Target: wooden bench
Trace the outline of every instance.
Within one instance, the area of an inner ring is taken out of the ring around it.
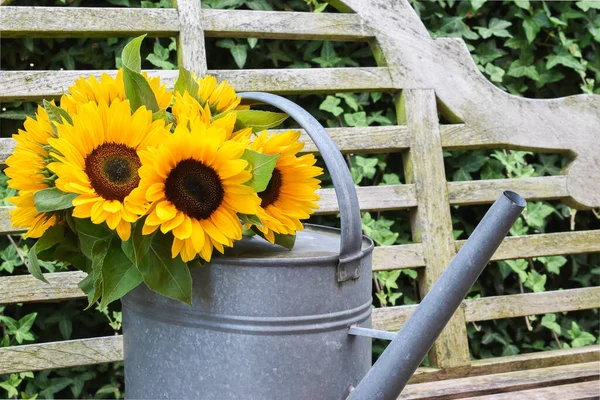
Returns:
[[[414,244],[375,248],[373,268],[377,271],[416,267],[420,272],[421,294],[425,294],[464,241],[453,239],[450,206],[489,204],[505,189],[516,191],[529,200],[559,199],[578,209],[600,207],[600,96],[579,96],[548,100],[532,100],[514,97],[494,87],[478,72],[463,41],[458,39],[432,39],[406,0],[345,0],[341,14],[213,10],[201,9],[199,0],[178,0],[175,9],[1,7],[0,19],[2,37],[132,37],[144,33],[158,37],[177,36],[179,62],[188,69],[202,74],[206,72],[204,36],[268,38],[272,39],[369,41],[379,66],[371,68],[213,70],[208,72],[228,81],[239,91],[265,91],[284,94],[383,91],[397,94],[398,126],[328,129],[342,152],[403,152],[407,184],[357,188],[362,210],[410,210]],[[570,290],[466,299],[430,352],[431,367],[419,369],[400,398],[533,398],[591,398],[599,396],[600,345],[471,361],[465,324],[470,322],[596,308],[600,306],[600,287],[590,287]],[[495,148],[573,153],[576,157],[565,174],[557,176],[502,180],[447,182],[444,171],[443,150]],[[0,348],[0,373],[49,369],[122,360],[122,337],[115,336]],[[600,230],[507,237],[492,259],[499,260],[600,251]],[[0,304],[58,301],[83,298],[76,283],[84,277],[79,271],[47,274],[48,286],[29,276],[0,277]],[[34,100],[57,98],[79,75],[99,74],[103,71],[0,71],[1,101]],[[375,308],[373,315],[373,328],[397,331],[416,306]],[[337,212],[337,204],[332,189],[323,189],[320,213]],[[0,230],[4,233],[18,232],[11,227],[7,207],[0,209]],[[12,139],[0,139],[0,160],[4,162],[14,146]],[[151,71],[172,86],[177,71]],[[439,125],[438,111],[453,124]]]

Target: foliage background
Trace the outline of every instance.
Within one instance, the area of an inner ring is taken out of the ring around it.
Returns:
[[[573,2],[454,0],[411,2],[433,36],[463,37],[479,69],[497,86],[515,95],[536,98],[549,98],[585,93],[600,93],[600,3],[589,0]],[[577,347],[599,342],[598,309],[469,324],[468,331],[472,358],[479,358],[515,354],[561,347]],[[208,69],[376,66],[373,56],[366,43],[207,38]],[[85,301],[70,301],[53,304],[22,304],[0,307],[1,347],[5,346],[119,334],[121,314],[118,305],[83,312]],[[487,268],[468,296],[473,297],[595,286],[599,284],[600,254],[585,254],[566,257],[543,257],[494,263]],[[119,55],[126,39],[3,39],[1,65],[3,70],[55,69],[113,69],[120,64]],[[122,363],[0,376],[0,397],[21,398],[120,398],[124,396]],[[559,174],[569,161],[566,154],[536,154],[529,152],[496,149],[445,152],[447,180],[511,178]],[[291,96],[327,126],[395,125],[393,97],[388,93]],[[599,228],[597,211],[578,212],[558,202],[532,202],[511,231],[514,235]],[[401,154],[347,156],[356,185],[398,184],[404,181]],[[403,270],[374,274],[374,306],[379,307],[416,303],[419,274],[415,271]],[[381,246],[412,242],[407,211],[363,213],[363,230]],[[336,12],[332,7],[315,0],[205,0],[202,7],[319,12]],[[0,239],[0,275],[26,274],[27,249],[32,243],[14,235]],[[76,6],[171,7],[171,1],[107,0],[16,0],[13,5]],[[144,68],[173,69],[176,64],[175,39],[147,39],[141,54],[149,54]],[[4,103],[0,115],[2,137],[9,137],[22,125],[22,119],[33,112],[35,105],[30,103]],[[455,237],[466,239],[486,209],[486,205],[452,208]],[[0,199],[14,194],[6,186],[6,177],[0,174]],[[335,217],[316,217],[311,222],[337,224]],[[47,271],[60,270],[62,265],[43,263]],[[384,343],[375,342],[374,358],[382,351]]]

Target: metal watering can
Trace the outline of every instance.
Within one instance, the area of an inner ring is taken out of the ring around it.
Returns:
[[[396,399],[525,206],[525,200],[516,193],[506,192],[494,203],[481,222],[415,311],[397,334],[370,329],[372,304],[372,258],[373,242],[362,234],[360,210],[354,185],[343,157],[321,125],[302,108],[282,97],[264,93],[243,93],[240,97],[273,105],[286,112],[305,129],[317,146],[326,164],[335,187],[341,218],[341,230],[311,225],[298,233],[294,250],[288,251],[257,238],[244,238],[222,257],[216,257],[205,267],[193,269],[193,307],[166,298],[141,285],[123,298],[124,353],[126,394],[128,398],[213,399]],[[394,339],[371,369],[371,337]]]

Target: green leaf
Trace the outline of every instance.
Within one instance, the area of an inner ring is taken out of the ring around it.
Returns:
[[[321,68],[329,68],[336,67],[339,62],[342,61],[342,58],[338,57],[334,49],[333,44],[329,41],[324,41],[320,53],[320,57],[314,58],[313,57],[312,61],[318,63]]]
[[[43,100],[43,106],[47,113],[50,121],[53,121],[62,124],[64,119],[70,124],[72,124],[72,119],[66,110],[63,109],[46,100]]]
[[[40,268],[39,261],[37,257],[37,243],[31,247],[29,252],[28,259],[27,268],[31,275],[32,275],[39,280],[49,284],[49,283],[43,275]]]
[[[282,246],[289,250],[292,250],[294,246],[296,238],[296,235],[291,235],[274,233],[275,244]]]
[[[55,187],[40,190],[33,195],[36,211],[40,213],[68,209],[72,207],[72,201],[79,195],[75,193],[66,193]]]
[[[188,266],[182,261],[180,257],[171,258],[171,248],[172,237],[164,235],[158,231],[142,261],[137,265],[143,277],[143,280],[150,289],[160,294],[191,305],[192,301],[192,281]]]
[[[352,113],[348,113],[344,114],[344,119],[348,126],[355,127],[359,127],[368,126],[366,114],[363,110],[360,112]]]
[[[529,202],[523,214],[526,222],[529,226],[535,229],[541,230],[545,227],[546,221],[545,222],[546,217],[555,212],[554,207],[545,203],[541,202]]]
[[[560,274],[560,268],[566,264],[567,260],[564,256],[551,256],[549,257],[539,257],[536,259],[544,264],[547,271],[556,274]]]
[[[539,80],[539,75],[534,65],[525,65],[521,64],[521,60],[516,60],[512,62],[507,73],[509,76],[516,77],[522,77],[526,76],[534,80]]]
[[[239,68],[243,68],[246,62],[247,56],[247,46],[245,45],[235,45],[230,48],[230,52],[233,57],[235,62]]]
[[[191,73],[183,67],[179,67],[179,74],[174,86],[175,91],[183,95],[186,90],[194,99],[198,100],[199,85],[197,81],[193,77]]]
[[[268,154],[263,154],[246,148],[241,158],[247,161],[252,170],[252,179],[245,183],[245,185],[252,187],[259,193],[263,191],[267,188],[277,161],[279,154],[270,155]]]
[[[243,223],[262,227],[263,225],[262,221],[260,219],[257,215],[250,215],[241,213],[237,213],[238,216]]]
[[[529,10],[528,9],[530,8],[530,4],[529,0],[515,0],[515,4],[519,7],[523,9]]]
[[[108,250],[102,264],[102,276],[103,280],[102,295],[100,306],[102,308],[114,301],[119,299],[127,293],[139,285],[142,281],[142,275],[138,269],[129,259],[122,250],[118,242],[115,239]]]
[[[355,112],[359,110],[359,104],[354,94],[349,93],[336,93],[336,97],[338,97],[344,99],[347,105],[355,111]]]
[[[526,282],[528,277],[526,270],[527,270],[528,266],[528,264],[526,260],[520,259],[516,259],[518,260],[513,260],[501,261],[499,262],[508,266],[515,272],[518,274],[522,282]]]
[[[169,61],[167,60],[160,59],[159,57],[154,54],[149,54],[146,58],[150,63],[159,68],[166,70],[170,70],[175,69],[175,65]]]
[[[585,71],[585,68],[581,62],[571,55],[569,51],[562,47],[555,54],[547,56],[546,68],[551,69],[557,65],[562,65],[568,68],[573,69],[577,71]]]
[[[127,68],[133,72],[137,73],[141,73],[141,61],[140,50],[141,44],[146,35],[144,34],[133,39],[124,47],[122,53],[121,58],[123,67]]]
[[[20,344],[26,340],[34,340],[34,337],[30,331],[31,328],[37,316],[37,313],[31,313],[26,315],[19,320],[17,324],[16,330],[14,330],[11,334],[15,335],[15,340]]]
[[[133,71],[133,70],[123,65],[123,75],[126,98],[130,101],[131,110],[134,111],[143,106],[147,109],[153,112],[157,112],[160,110],[154,93],[148,82],[141,73]]]
[[[491,63],[488,63],[485,68],[485,72],[489,75],[491,81],[496,82],[502,82],[505,71],[502,69],[496,66]]]
[[[470,0],[470,3],[472,7],[473,11],[477,11],[480,8],[485,4],[486,0]]]
[[[445,36],[458,37],[462,37],[466,39],[473,40],[479,39],[479,35],[471,30],[463,21],[461,17],[444,17],[442,20],[442,25],[437,32]]]
[[[554,314],[547,314],[542,317],[541,324],[545,327],[552,330],[558,334],[561,334],[561,329],[560,325],[556,322],[556,315]]]
[[[320,104],[319,109],[322,110],[327,111],[331,113],[336,117],[343,113],[344,109],[341,107],[339,107],[340,102],[341,104],[341,99],[338,98],[333,96],[328,95],[324,101]]]
[[[241,129],[247,127],[252,127],[252,131],[255,133],[278,126],[288,118],[288,115],[284,113],[280,113],[256,110],[232,110],[236,115],[236,129]]]
[[[578,1],[575,3],[579,9],[580,8],[582,11],[586,12],[590,9],[600,9],[600,2],[597,0],[581,0],[583,1]]]
[[[531,289],[535,292],[545,292],[545,285],[547,278],[546,274],[541,275],[535,271],[529,271],[527,275],[527,279],[524,283],[525,286]]]
[[[95,246],[99,243],[105,243],[109,244],[116,233],[108,228],[105,224],[94,224],[89,218],[73,218],[74,223],[78,234],[79,242],[79,246],[84,256],[93,261],[98,256],[95,253]]]
[[[572,339],[571,346],[574,347],[582,347],[593,343],[597,339],[593,335],[587,332],[581,330],[578,324],[574,321],[572,321],[571,326],[571,330],[567,331],[568,336]]]
[[[492,18],[489,23],[488,28],[482,27],[476,27],[476,28],[483,39],[486,39],[492,36],[499,37],[513,37],[505,28],[506,28],[512,25],[512,23],[508,21],[502,20],[496,18]]]
[[[139,263],[146,256],[155,234],[145,235],[142,233],[144,224],[141,220],[136,223],[129,240],[122,242],[121,247],[131,262],[139,268]]]

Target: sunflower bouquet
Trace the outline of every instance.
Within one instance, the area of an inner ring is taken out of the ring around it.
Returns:
[[[317,207],[320,169],[313,154],[298,155],[304,146],[296,130],[270,134],[266,129],[277,126],[286,118],[285,114],[249,109],[226,82],[218,83],[213,76],[197,77],[181,68],[172,92],[157,78],[141,73],[140,47],[143,36],[132,40],[123,50],[122,67],[115,76],[79,78],[60,99],[59,103],[44,101],[14,137],[17,146],[7,161],[8,186],[18,191],[18,195],[8,200],[16,206],[11,212],[13,226],[27,228],[26,237],[39,239],[30,249],[28,267],[32,275],[46,283],[38,260],[60,260],[88,274],[78,285],[88,296],[89,306],[99,301],[102,307],[119,298],[142,283],[160,294],[191,304],[191,277],[189,268],[209,262],[215,251],[222,253],[247,234],[257,234],[269,242],[292,248],[296,231],[303,229],[302,223]]]

